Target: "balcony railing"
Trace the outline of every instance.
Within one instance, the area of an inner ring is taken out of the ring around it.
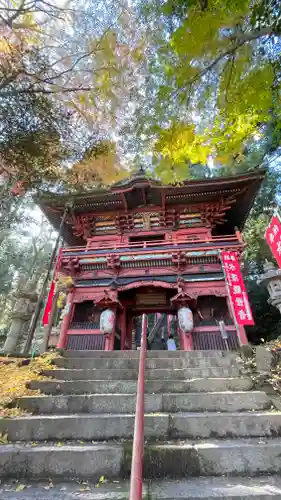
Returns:
[[[85,330],[99,330],[100,328],[100,323],[99,321],[95,322],[76,321],[75,321],[74,321],[70,323],[69,328],[71,330],[80,330],[78,329]]]
[[[194,350],[228,350],[237,350],[239,347],[239,340],[235,326],[226,326],[227,334],[227,338],[223,339],[219,328],[212,327],[195,327],[192,332],[193,344]]]
[[[92,241],[90,245],[82,247],[68,247],[62,249],[62,256],[84,254],[88,255],[98,253],[104,250],[113,252],[116,251],[121,252],[130,250],[134,253],[138,253],[141,251],[147,251],[156,247],[159,251],[163,251],[166,249],[179,249],[183,247],[187,250],[189,246],[194,250],[194,244],[200,246],[200,250],[209,249],[212,245],[219,248],[224,246],[228,247],[232,245],[244,245],[244,242],[240,232],[237,231],[235,235],[227,235],[206,237],[204,238],[195,236],[186,238],[166,240],[157,240],[149,241],[131,242],[123,243],[106,241],[96,242]]]

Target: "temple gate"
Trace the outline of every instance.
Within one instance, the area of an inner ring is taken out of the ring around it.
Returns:
[[[178,348],[183,350],[236,349],[247,341],[243,324],[238,324],[235,319],[221,258],[221,251],[235,252],[239,257],[245,246],[241,233],[248,213],[263,179],[263,173],[185,182],[179,186],[164,186],[155,180],[149,180],[141,171],[130,179],[116,184],[110,188],[72,195],[42,195],[38,203],[53,226],[58,229],[66,207],[67,211],[62,232],[66,245],[61,250],[57,267],[58,273],[71,277],[74,285],[69,289],[59,335],[56,341],[58,347],[73,350],[127,350],[138,348],[138,319],[144,311],[149,316],[148,343],[150,349],[161,349],[161,343],[172,331]],[[179,325],[178,313],[181,308],[190,308],[193,318],[192,331],[182,331]],[[112,331],[104,332],[101,326],[101,315],[105,311],[111,311]]]

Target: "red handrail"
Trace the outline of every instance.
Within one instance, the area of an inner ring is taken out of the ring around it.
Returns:
[[[144,394],[145,372],[145,366],[147,347],[147,316],[143,313],[142,320],[141,349],[140,352],[139,367],[137,392],[134,429],[133,446],[131,468],[130,491],[129,500],[142,500],[142,476],[143,462],[144,440]]]
[[[159,240],[143,242],[138,243],[134,242],[123,243],[119,242],[99,242],[95,244],[93,241],[89,246],[71,247],[66,247],[62,249],[63,256],[67,256],[68,253],[79,252],[94,252],[106,249],[113,250],[130,249],[134,250],[138,252],[142,249],[147,251],[151,247],[159,246],[163,248],[163,250],[168,246],[177,246],[185,244],[187,246],[191,244],[202,244],[206,243],[208,246],[213,243],[222,241],[222,244],[240,243],[243,244],[242,236],[237,235],[210,236],[212,237],[196,238],[191,239],[184,238],[168,240]]]

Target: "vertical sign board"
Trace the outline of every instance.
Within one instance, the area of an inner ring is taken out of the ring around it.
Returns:
[[[279,267],[281,268],[281,222],[278,216],[274,215],[271,220],[266,230],[265,234],[265,238],[277,262]]]
[[[237,252],[231,251],[221,251],[221,257],[229,290],[229,297],[231,301],[234,314],[238,325],[254,325],[254,322],[248,298],[248,296],[241,271]]]

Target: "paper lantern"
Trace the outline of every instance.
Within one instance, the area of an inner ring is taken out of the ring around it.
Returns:
[[[103,311],[102,312],[100,316],[100,329],[103,333],[108,334],[112,333],[114,328],[115,322],[115,313],[112,309],[107,309]]]
[[[187,333],[191,332],[193,328],[193,315],[191,310],[187,307],[183,307],[178,310],[178,317],[179,327],[182,332]]]

